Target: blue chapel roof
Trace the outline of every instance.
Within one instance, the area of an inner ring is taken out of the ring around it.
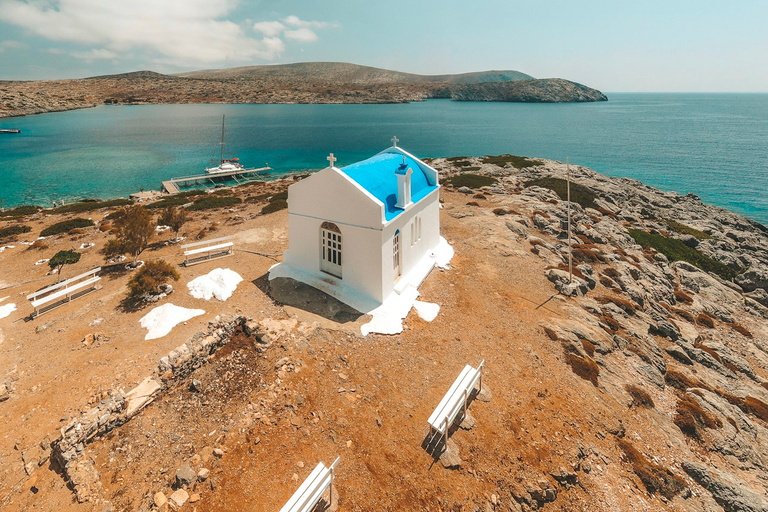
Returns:
[[[388,222],[404,210],[395,207],[396,202],[397,184],[396,174],[404,174],[408,168],[412,169],[411,182],[411,200],[415,204],[436,189],[438,185],[430,185],[424,172],[417,161],[405,155],[405,166],[403,159],[404,155],[397,153],[381,153],[370,158],[341,168],[341,171],[385,205],[385,218]]]

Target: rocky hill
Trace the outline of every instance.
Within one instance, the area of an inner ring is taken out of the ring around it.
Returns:
[[[227,103],[401,103],[437,98],[448,98],[464,101],[508,101],[541,102],[606,101],[606,97],[598,91],[561,79],[538,80],[517,71],[490,71],[452,75],[417,75],[343,63],[302,63],[276,66],[260,66],[192,72],[179,75],[165,75],[149,71],[141,71],[82,79],[43,81],[0,81],[0,118],[92,107],[102,104]]]

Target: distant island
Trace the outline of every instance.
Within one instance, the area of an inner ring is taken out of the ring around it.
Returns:
[[[439,98],[460,101],[534,102],[551,103],[608,101],[602,92],[571,81],[559,78],[538,79],[517,71],[488,71],[447,75],[419,75],[345,63],[313,62],[282,65],[256,66],[196,71],[173,75],[144,71],[79,79],[40,81],[0,81],[0,118],[94,107],[101,104],[118,105],[209,103],[302,104],[342,104],[404,103]]]

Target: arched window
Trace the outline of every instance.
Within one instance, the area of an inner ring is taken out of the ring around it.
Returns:
[[[321,271],[325,272],[340,278],[342,277],[342,237],[341,232],[337,225],[329,222],[323,222],[320,229],[321,257],[320,265]]]

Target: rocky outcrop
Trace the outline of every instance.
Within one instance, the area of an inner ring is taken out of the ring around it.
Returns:
[[[568,80],[556,78],[521,81],[469,84],[451,88],[451,99],[458,101],[479,101],[539,103],[588,102],[605,101],[609,100],[602,92]]]
[[[710,470],[703,466],[692,462],[683,462],[682,466],[688,475],[709,491],[720,506],[727,512],[768,512],[768,502],[759,494],[749,489],[740,482],[716,470]]]

